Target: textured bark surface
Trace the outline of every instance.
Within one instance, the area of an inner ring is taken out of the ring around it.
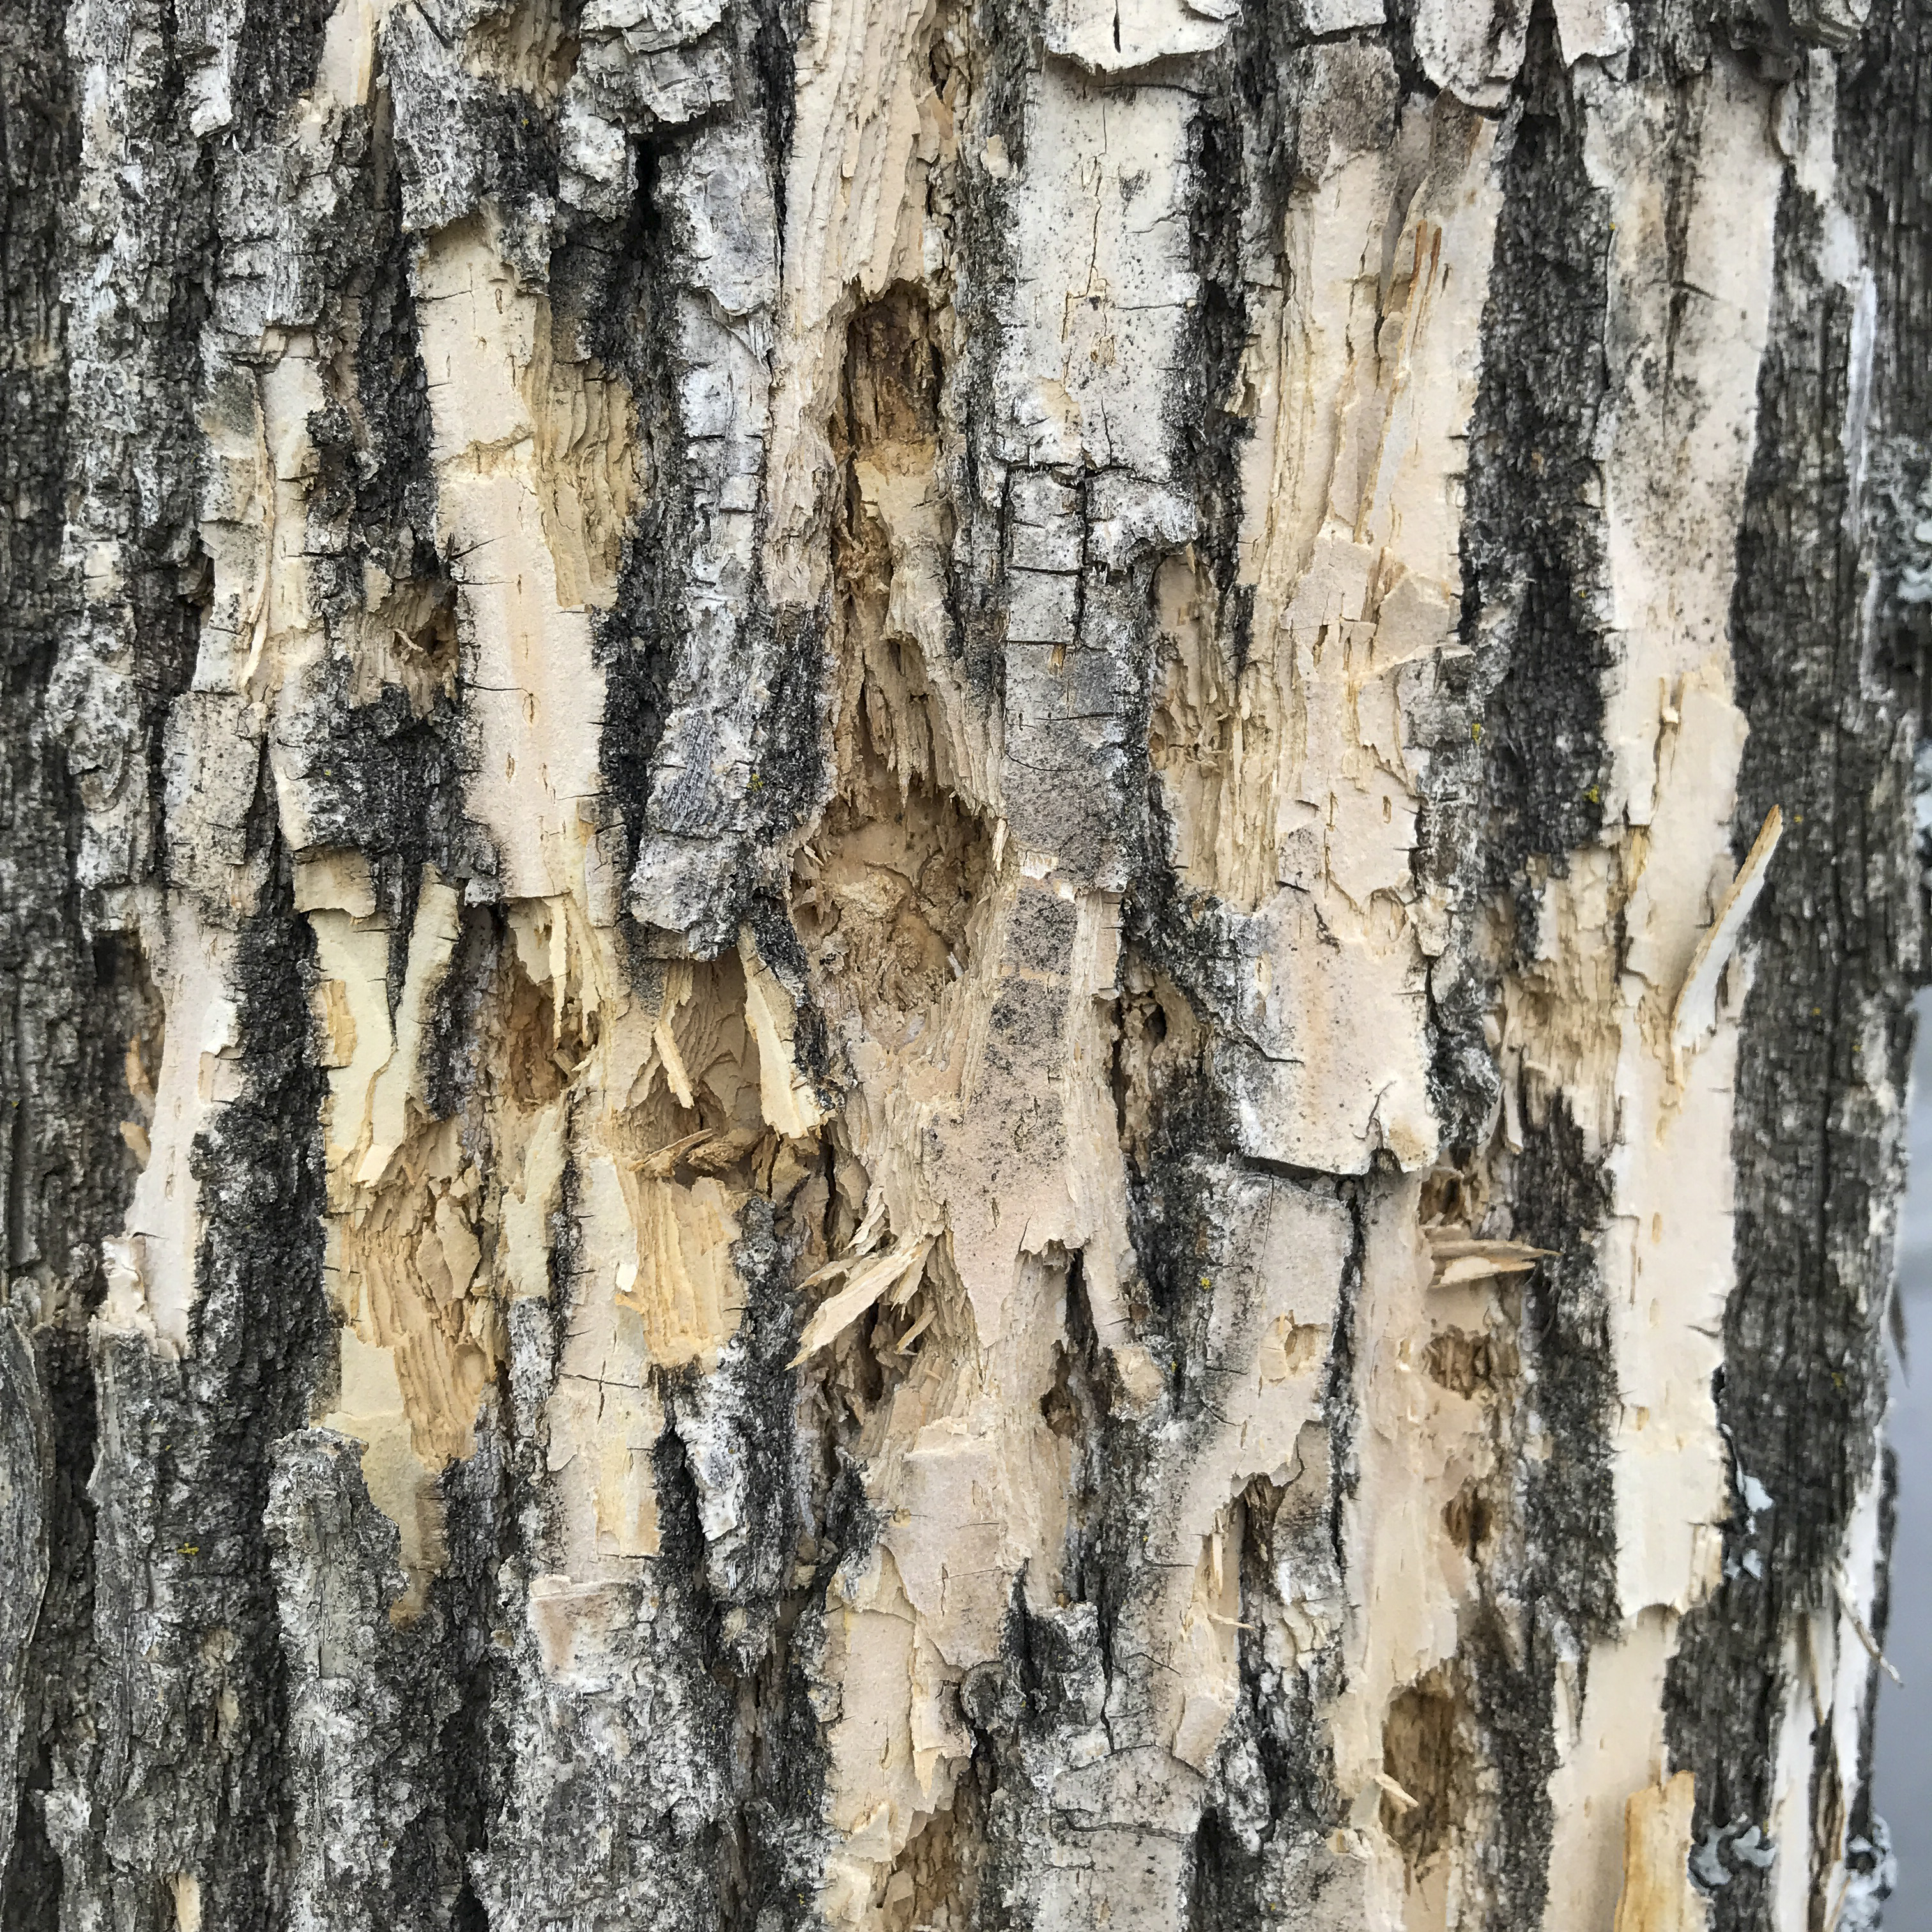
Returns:
[[[6,1267],[0,1316],[0,1924],[52,1932],[785,1928],[1850,1932],[1877,1925],[1891,1868],[1868,1786],[1889,1504],[1879,1431],[1911,986],[1924,971],[1916,794],[1932,569],[1932,15],[1903,0],[12,0],[0,13],[0,980]]]

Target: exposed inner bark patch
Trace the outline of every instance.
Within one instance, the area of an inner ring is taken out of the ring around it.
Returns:
[[[1447,1672],[1438,1671],[1402,1691],[1390,1704],[1383,1733],[1383,1772],[1397,1790],[1384,1787],[1382,1798],[1382,1825],[1403,1852],[1413,1883],[1428,1864],[1448,1849],[1468,1811],[1468,1786],[1476,1760],[1468,1735],[1467,1700]]]

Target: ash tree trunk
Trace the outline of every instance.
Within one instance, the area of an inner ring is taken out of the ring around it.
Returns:
[[[1571,0],[22,0],[0,11],[4,1294],[0,1351],[0,1919],[11,1932],[1292,1928],[1580,1932],[1874,1928],[1892,1875],[1868,1784],[1889,1504],[1878,1424],[1922,884],[1912,804],[1932,557],[1932,16],[1918,1]]]

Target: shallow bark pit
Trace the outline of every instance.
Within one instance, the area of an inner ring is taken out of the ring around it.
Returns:
[[[1379,1814],[1382,1827],[1402,1851],[1412,1883],[1452,1842],[1460,1823],[1468,1817],[1475,1763],[1466,1708],[1448,1671],[1436,1671],[1401,1692],[1391,1702],[1384,1728],[1383,1786]]]

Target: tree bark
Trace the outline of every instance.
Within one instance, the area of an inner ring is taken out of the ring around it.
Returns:
[[[1065,0],[10,0],[0,20],[5,408],[0,934],[6,1264],[0,1322],[0,1922],[64,1932],[854,1928],[1658,1932],[1875,1928],[1892,1870],[1868,1786],[1890,1491],[1877,1428],[1922,890],[1913,791],[1932,568],[1932,16],[1917,1]]]

